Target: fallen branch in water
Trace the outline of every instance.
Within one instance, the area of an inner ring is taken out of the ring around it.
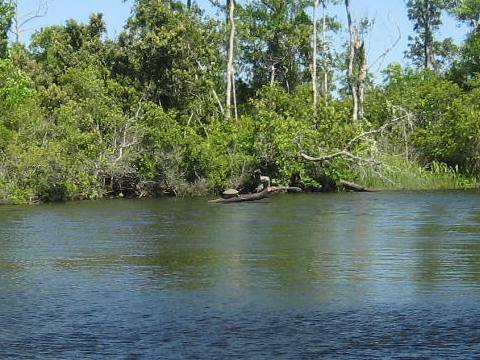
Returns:
[[[285,192],[290,193],[299,193],[303,191],[302,189],[298,187],[280,186],[273,186],[269,188],[269,193]]]
[[[209,201],[211,203],[229,203],[248,202],[261,200],[266,198],[272,195],[277,194],[283,192],[289,192],[298,193],[304,191],[300,188],[296,187],[279,186],[277,187],[269,187],[262,191],[258,193],[251,194],[239,195],[235,197],[229,198],[225,198],[217,199]]]
[[[371,189],[369,188],[355,183],[342,180],[338,184],[342,186],[347,190],[358,192],[376,192],[379,190]]]

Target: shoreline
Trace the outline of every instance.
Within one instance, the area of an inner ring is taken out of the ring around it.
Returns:
[[[80,202],[100,201],[123,200],[143,200],[166,199],[202,199],[206,202],[215,203],[213,200],[219,199],[219,194],[209,193],[211,194],[188,195],[181,196],[183,195],[137,196],[110,196],[86,199],[71,199],[44,201],[36,201],[20,203],[10,202],[0,198],[0,206],[35,206],[51,204],[73,203]],[[374,191],[348,191],[344,190],[330,191],[303,191],[300,193],[284,193],[280,195],[292,195],[296,196],[301,195],[336,195],[354,193],[360,193],[372,195],[382,193],[416,193],[439,192],[469,192],[480,191],[480,186],[475,187],[459,188],[446,188],[416,189],[396,189],[392,188],[386,189],[374,189]],[[276,195],[269,194],[266,198],[267,199]],[[245,193],[241,195],[252,195],[252,193]],[[256,201],[264,200],[262,198]]]

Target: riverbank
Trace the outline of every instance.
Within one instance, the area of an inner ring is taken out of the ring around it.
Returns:
[[[376,191],[427,191],[450,190],[472,190],[480,188],[480,184],[474,176],[465,175],[443,164],[433,163],[427,168],[418,165],[401,159],[394,162],[390,159],[388,167],[383,168],[385,176],[376,170],[369,168],[353,173],[349,179],[362,187]],[[98,188],[93,192],[95,196],[89,196],[85,194],[77,194],[71,197],[50,198],[39,195],[25,198],[20,188],[13,194],[21,194],[21,196],[13,196],[9,198],[0,198],[0,205],[15,205],[26,204],[33,205],[54,202],[112,199],[157,198],[166,197],[214,199],[218,197],[220,192],[208,188],[204,182],[198,182],[193,184],[184,183],[174,191],[150,184],[152,192],[138,191],[140,192],[130,191],[124,193],[121,189],[115,193],[109,193]],[[300,183],[303,193],[324,193],[349,192],[353,189],[342,185],[342,181],[335,181],[327,179],[328,183],[324,189],[321,185],[313,186]],[[243,195],[251,193],[240,186]],[[0,187],[0,195],[3,191]]]
[[[480,186],[478,179],[472,174],[465,174],[460,171],[458,167],[452,168],[442,163],[436,162],[432,162],[426,166],[422,166],[416,162],[408,161],[403,158],[395,157],[389,157],[385,159],[387,165],[382,168],[383,172],[381,173],[372,168],[365,168],[355,174],[353,180],[367,187],[382,190],[445,190],[474,189]]]

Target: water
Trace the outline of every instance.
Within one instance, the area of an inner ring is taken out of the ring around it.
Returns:
[[[34,207],[0,207],[0,358],[69,359],[75,358],[164,359],[275,359],[350,358],[479,358],[480,349],[480,193],[476,192],[393,193],[278,196],[262,202],[227,205],[209,204],[203,199],[185,200],[172,199],[107,201],[57,204]]]

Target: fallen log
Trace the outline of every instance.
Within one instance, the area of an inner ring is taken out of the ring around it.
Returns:
[[[270,193],[268,188],[261,192],[253,194],[238,195],[238,196],[230,198],[225,198],[217,199],[209,201],[211,203],[233,203],[242,202],[255,201],[263,199],[267,197],[268,197],[269,193]]]
[[[279,186],[274,186],[269,188],[269,192],[272,193],[280,192],[295,193],[299,193],[304,191],[301,188],[297,187]]]
[[[346,190],[348,190],[356,192],[376,192],[379,190],[371,189],[369,188],[355,183],[342,180],[339,183],[339,185],[343,186]]]
[[[258,193],[250,194],[239,195],[235,197],[229,198],[225,198],[217,199],[209,201],[211,203],[229,203],[248,202],[261,200],[266,198],[273,194],[284,192],[292,192],[297,193],[302,192],[302,188],[294,187],[278,186],[276,187],[269,187],[262,191]]]

